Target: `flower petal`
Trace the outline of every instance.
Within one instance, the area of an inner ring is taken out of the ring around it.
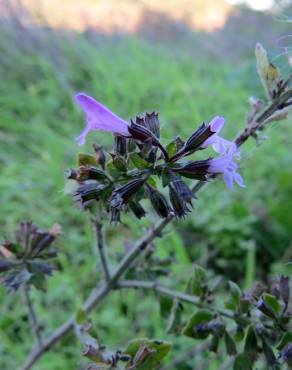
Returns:
[[[225,121],[224,117],[219,116],[215,116],[209,124],[211,131],[215,133],[219,133],[222,128],[224,125]]]
[[[234,179],[239,186],[243,188],[247,187],[246,186],[244,182],[244,180],[241,175],[237,172],[235,172],[234,175]]]
[[[234,173],[230,171],[225,171],[224,174],[223,178],[225,183],[230,190],[233,190],[234,188]]]
[[[78,139],[79,143],[84,143],[87,133],[92,130],[102,131],[106,131],[110,132],[124,136],[130,136],[128,129],[128,123],[116,115],[103,105],[91,97],[85,94],[80,93],[75,96],[76,100],[79,104],[86,114],[87,118],[87,126]]]

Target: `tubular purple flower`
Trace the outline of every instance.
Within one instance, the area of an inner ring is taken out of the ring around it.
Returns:
[[[212,145],[213,149],[218,153],[223,155],[227,153],[228,149],[233,145],[233,142],[223,138],[218,135],[219,131],[220,132],[224,125],[225,121],[224,117],[217,116],[212,119],[212,120],[209,125],[210,128],[213,133],[214,131],[214,135],[210,136],[202,145],[201,148],[205,149],[207,146]],[[236,153],[233,154],[239,156],[239,151],[237,147],[236,152]]]
[[[233,190],[234,186],[234,181],[241,187],[245,187],[244,181],[241,175],[237,172],[238,166],[233,160],[233,157],[238,154],[238,149],[236,145],[232,143],[227,152],[227,153],[220,157],[209,160],[209,165],[208,172],[212,174],[217,174],[222,173],[223,175],[224,181],[230,190]]]
[[[87,121],[86,126],[79,137],[75,138],[77,139],[79,145],[85,144],[87,134],[91,131],[95,130],[98,131],[106,131],[123,136],[127,137],[131,136],[128,129],[129,125],[126,121],[122,119],[112,112],[106,107],[91,97],[82,93],[80,93],[75,96],[76,100],[86,114]]]

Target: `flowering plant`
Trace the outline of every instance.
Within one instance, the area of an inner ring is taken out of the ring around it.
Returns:
[[[59,227],[55,227],[49,232],[42,232],[30,223],[22,223],[16,243],[6,241],[1,247],[0,270],[4,284],[12,290],[23,286],[33,331],[38,341],[20,370],[28,370],[63,337],[73,330],[85,346],[84,355],[91,363],[80,364],[80,369],[152,370],[161,366],[161,362],[171,349],[170,343],[163,340],[140,338],[131,340],[122,350],[112,351],[102,344],[87,314],[96,307],[113,291],[125,289],[148,289],[155,292],[160,305],[162,317],[169,316],[167,332],[197,340],[207,340],[201,347],[195,348],[193,356],[204,350],[218,351],[220,344],[224,343],[225,352],[232,360],[227,359],[227,369],[233,364],[233,370],[247,370],[255,368],[258,358],[262,359],[267,369],[277,369],[282,366],[292,367],[291,302],[290,278],[280,275],[268,288],[256,282],[250,290],[244,292],[236,283],[228,282],[228,297],[216,299],[218,285],[202,267],[195,265],[183,292],[161,283],[160,276],[168,276],[173,262],[171,258],[160,259],[155,256],[154,238],[160,237],[165,227],[175,218],[184,218],[190,210],[198,192],[205,184],[222,175],[228,188],[233,189],[235,182],[241,187],[245,186],[243,178],[238,172],[239,148],[250,137],[258,138],[259,133],[271,122],[285,119],[292,104],[291,76],[286,79],[282,78],[279,69],[269,62],[266,51],[258,43],[256,50],[258,72],[267,95],[267,103],[252,97],[246,126],[232,142],[219,135],[224,124],[224,117],[216,116],[208,123],[203,123],[185,141],[178,137],[165,146],[161,140],[158,114],[154,112],[138,116],[129,122],[120,118],[94,99],[84,94],[77,94],[76,99],[86,114],[86,127],[77,139],[80,145],[84,144],[90,131],[106,131],[114,134],[114,148],[108,155],[101,146],[93,145],[95,154],[78,154],[78,168],[67,171],[67,178],[74,183],[73,196],[83,209],[89,210],[96,235],[101,268],[103,276],[77,312],[51,334],[44,338],[28,290],[42,276],[52,272],[52,264],[43,264],[43,259],[50,259],[49,247],[59,232]],[[112,222],[120,222],[122,213],[130,211],[139,219],[147,214],[143,204],[145,199],[149,200],[160,220],[127,250],[114,269],[108,258],[103,234],[104,214],[109,214]],[[217,153],[215,158],[189,159],[210,146]],[[188,304],[197,308],[191,313],[183,308]],[[190,185],[188,179],[198,180],[194,186]],[[146,276],[146,280],[140,280],[141,275]]]

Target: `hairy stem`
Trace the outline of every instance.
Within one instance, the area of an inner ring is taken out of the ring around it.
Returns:
[[[101,265],[104,273],[105,279],[108,282],[110,279],[110,269],[106,254],[104,238],[103,225],[103,224],[101,217],[99,221],[95,219],[92,221],[94,227],[97,241],[97,245],[100,258]]]
[[[34,334],[36,338],[39,347],[43,347],[42,346],[41,327],[38,321],[37,315],[30,294],[30,286],[27,284],[25,284],[24,289],[24,297],[25,301],[28,311],[29,319],[32,331]]]

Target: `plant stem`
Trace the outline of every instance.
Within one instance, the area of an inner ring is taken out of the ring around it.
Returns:
[[[30,321],[31,329],[35,336],[39,347],[43,347],[42,346],[41,327],[38,321],[37,315],[30,295],[30,285],[26,284],[25,284],[23,289],[25,302],[28,309],[29,321]]]
[[[92,220],[95,231],[97,242],[97,246],[103,271],[104,272],[105,280],[108,282],[110,279],[110,272],[109,263],[107,259],[105,248],[103,225],[102,219],[100,216],[100,220],[96,219]]]
[[[154,281],[153,282],[149,281],[129,280],[122,280],[118,285],[118,287],[125,288],[130,288],[139,289],[137,288],[146,289],[150,289],[155,291],[163,295],[165,295],[174,299],[178,299],[184,302],[190,303],[195,305],[199,305],[203,307],[204,305],[198,297],[191,295],[178,291],[173,290],[158,283]],[[231,311],[223,309],[219,309],[215,307],[209,306],[208,308],[213,311],[215,311],[221,315],[230,319],[234,319],[234,315]]]

